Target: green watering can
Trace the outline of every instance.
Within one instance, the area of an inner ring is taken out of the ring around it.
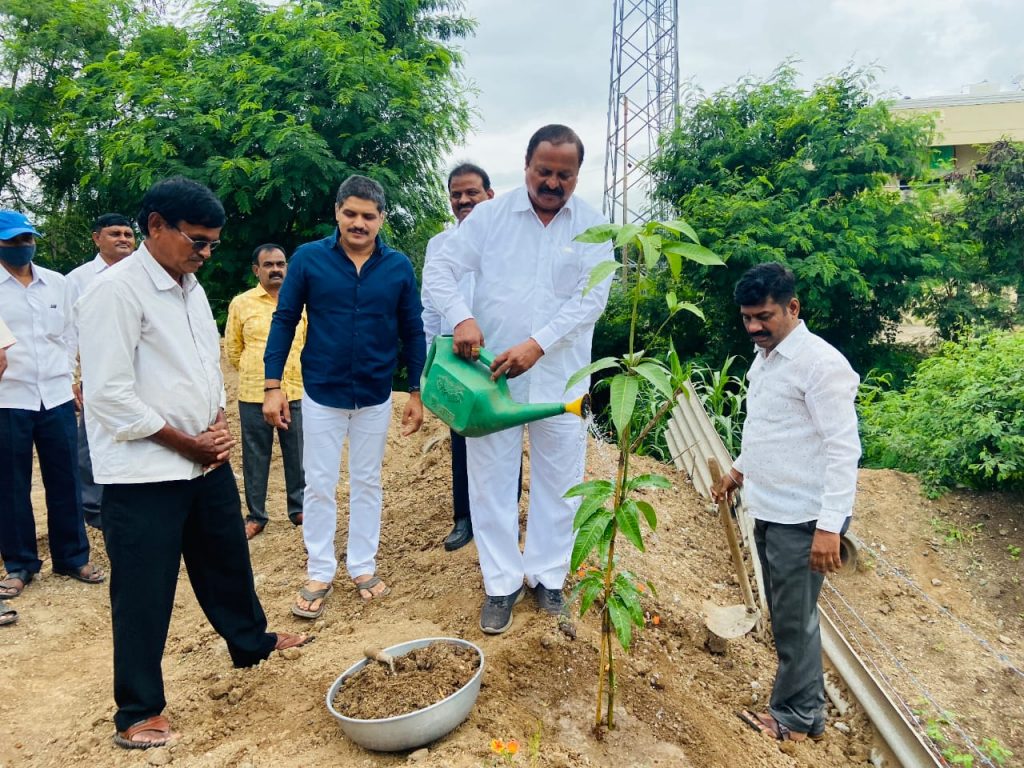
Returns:
[[[421,379],[421,402],[457,433],[466,437],[478,437],[533,421],[569,412],[586,419],[590,412],[590,395],[586,394],[571,403],[524,404],[512,400],[504,374],[496,381],[491,380],[492,373],[489,367],[494,362],[494,355],[481,347],[478,361],[464,359],[455,353],[451,336],[436,336],[428,352]]]

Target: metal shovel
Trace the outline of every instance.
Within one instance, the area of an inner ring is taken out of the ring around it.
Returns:
[[[755,602],[732,522],[729,503],[724,499],[718,503],[720,518],[727,538],[736,575],[746,604],[723,606],[719,606],[710,602],[704,602],[705,626],[715,636],[723,640],[735,639],[751,631],[761,618],[761,613]],[[711,457],[707,461],[713,484],[718,485],[722,478],[722,471],[716,459]]]

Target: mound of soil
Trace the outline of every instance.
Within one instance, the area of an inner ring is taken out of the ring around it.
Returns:
[[[472,678],[479,668],[479,655],[469,648],[451,643],[438,642],[393,658],[393,671],[388,664],[374,660],[347,678],[332,702],[338,712],[347,717],[366,720],[390,718],[420,710],[445,699],[463,688]]]
[[[628,655],[618,652],[617,728],[598,741],[592,734],[597,678],[599,626],[590,615],[563,629],[528,600],[517,606],[513,627],[501,636],[484,636],[477,627],[483,589],[474,545],[449,554],[440,544],[452,525],[447,428],[430,416],[419,434],[402,438],[398,426],[405,395],[397,394],[383,472],[384,513],[377,572],[393,588],[390,596],[364,604],[341,571],[324,615],[311,625],[292,616],[289,609],[306,577],[301,531],[287,521],[281,464],[275,455],[270,484],[270,526],[250,543],[256,585],[273,630],[314,631],[316,643],[274,656],[252,669],[233,670],[224,643],[205,620],[182,572],[163,663],[168,717],[183,737],[175,747],[139,754],[113,746],[110,619],[107,590],[50,574],[49,567],[12,604],[21,614],[18,624],[0,629],[4,645],[0,676],[0,766],[36,767],[171,764],[200,768],[300,768],[329,764],[356,768],[404,765],[409,756],[368,753],[345,738],[324,703],[328,687],[371,646],[386,647],[422,637],[466,637],[487,655],[481,695],[467,722],[415,758],[426,768],[478,768],[492,763],[491,739],[536,744],[533,757],[521,750],[518,764],[539,768],[616,765],[622,768],[843,768],[867,764],[877,736],[855,705],[841,717],[834,708],[825,742],[779,745],[751,731],[734,714],[739,708],[765,706],[776,666],[771,646],[751,635],[731,643],[725,657],[708,653],[701,609],[704,599],[723,605],[742,603],[716,513],[695,494],[684,476],[639,456],[636,471],[668,473],[675,487],[646,493],[660,517],[643,555],[624,548],[622,563],[658,588],[645,607],[651,619]],[[897,472],[862,472],[854,531],[939,604],[950,608],[1021,669],[1021,563],[1010,548],[1023,545],[1021,499],[956,493],[935,504],[921,497],[916,481]],[[1024,755],[1024,696],[1020,680],[976,641],[961,641],[961,629],[878,561],[876,567],[833,582],[866,621],[884,621],[876,630],[941,703],[948,696],[963,728],[979,742],[989,736]],[[587,477],[613,477],[616,461],[611,447],[591,442]],[[948,545],[935,518],[975,532],[973,543]],[[42,557],[48,558],[42,488],[37,477],[34,489]],[[101,536],[90,530],[94,561],[107,565]],[[343,557],[348,527],[345,513],[339,515],[337,547]],[[338,507],[347,509],[347,472],[342,472]],[[529,502],[528,465],[521,509]],[[228,371],[230,403],[235,376]],[[228,414],[237,431],[237,412]]]

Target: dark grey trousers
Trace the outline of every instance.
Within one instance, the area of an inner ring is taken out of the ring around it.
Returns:
[[[89,525],[97,529],[101,529],[101,516],[100,511],[103,488],[94,481],[92,466],[84,417],[84,407],[78,416],[78,439],[77,446],[81,495],[85,521]]]
[[[248,519],[266,524],[268,520],[266,509],[266,497],[274,433],[278,435],[283,461],[286,486],[288,517],[294,524],[302,509],[305,481],[302,460],[303,441],[302,434],[301,401],[291,401],[289,405],[292,419],[288,430],[278,430],[264,421],[261,403],[238,402],[242,442],[243,476]]]
[[[819,733],[825,728],[825,699],[819,619],[817,601],[825,577],[809,568],[811,546],[816,528],[816,521],[786,526],[755,519],[754,536],[763,573],[767,601],[778,660],[778,668],[769,704],[769,712],[776,720],[797,733]],[[849,525],[849,517],[842,531]]]

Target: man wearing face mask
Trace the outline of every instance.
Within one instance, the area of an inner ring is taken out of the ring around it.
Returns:
[[[0,552],[8,574],[0,583],[0,598],[16,598],[41,569],[31,497],[33,444],[38,454],[46,497],[49,544],[54,572],[92,584],[104,581],[104,574],[89,562],[89,548],[78,486],[77,439],[71,375],[65,341],[65,277],[33,263],[38,233],[22,213],[0,210],[0,304],[5,322],[18,341],[7,353],[8,366],[0,382],[0,454],[6,458],[0,469],[0,498],[6,509],[0,517]]]
[[[424,268],[436,258],[446,240],[466,218],[478,204],[494,198],[488,174],[480,167],[470,163],[464,163],[455,167],[449,174],[448,185],[451,207],[456,219],[456,227],[445,230],[431,238],[426,249]],[[442,544],[447,551],[454,551],[468,544],[473,538],[470,510],[466,464],[466,439],[451,430],[452,478],[454,527]],[[442,314],[433,307],[428,298],[423,296],[423,321],[428,349],[435,335],[450,335],[453,330]],[[467,304],[472,304],[474,278],[472,273],[467,273],[459,280],[459,288]]]
[[[583,142],[571,128],[555,124],[542,127],[530,138],[525,155],[525,185],[476,209],[459,227],[424,271],[424,294],[454,328],[454,352],[466,358],[476,358],[485,342],[496,354],[491,378],[506,375],[513,400],[531,403],[570,400],[584,393],[590,382],[585,378],[566,393],[565,386],[573,373],[590,363],[593,329],[607,302],[610,278],[586,293],[592,268],[612,257],[610,244],[580,244],[573,239],[589,227],[607,222],[601,214],[573,195],[584,156]],[[582,480],[587,440],[583,423],[570,413],[529,423],[531,482],[525,548],[520,551],[516,482],[522,454],[524,426],[466,440],[471,514],[486,594],[479,622],[483,633],[498,634],[511,627],[513,609],[529,587],[542,611],[556,616],[564,610],[563,586],[568,571],[573,539],[572,524],[579,500],[564,498],[565,491]],[[476,284],[471,306],[459,291],[458,280],[466,273],[474,273]]]
[[[132,253],[135,247],[135,234],[130,220],[121,214],[109,213],[97,217],[92,228],[92,240],[97,249],[96,257],[73,270],[67,275],[66,310],[68,317],[72,317],[71,309],[97,277]],[[82,501],[86,523],[96,528],[101,528],[100,508],[102,500],[102,487],[94,482],[88,443],[80,381],[78,377],[78,332],[75,322],[68,322],[66,338],[71,369],[76,376],[73,390],[80,415],[78,426],[78,456]]]
[[[225,334],[225,348],[229,362],[239,371],[239,414],[242,443],[244,487],[248,514],[245,525],[246,537],[250,540],[263,531],[269,519],[266,510],[266,497],[271,455],[275,431],[280,444],[285,474],[288,517],[295,526],[303,523],[302,507],[305,482],[302,461],[302,429],[301,412],[302,380],[300,358],[306,335],[306,315],[301,315],[284,369],[281,386],[288,400],[292,418],[288,429],[276,429],[263,419],[263,358],[273,315],[277,306],[278,294],[287,274],[287,259],[283,247],[267,242],[254,249],[252,269],[259,282],[257,286],[234,297],[230,303]]]

